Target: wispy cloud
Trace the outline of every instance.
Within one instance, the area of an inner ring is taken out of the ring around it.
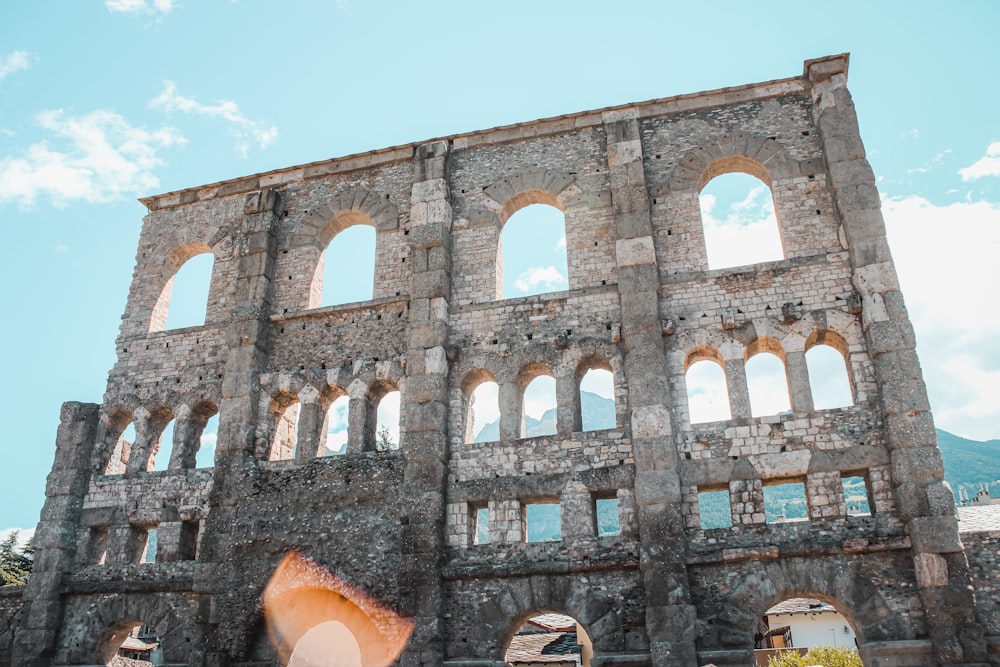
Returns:
[[[946,156],[953,152],[951,149],[946,149],[938,152],[934,157],[927,161],[920,167],[918,167],[907,169],[907,173],[927,173],[931,171],[931,169],[942,164]]]
[[[559,238],[554,248],[557,251],[565,251],[567,247],[566,243],[566,239],[565,234]]]
[[[985,439],[996,437],[1000,414],[1000,405],[996,400],[996,388],[1000,386],[1000,350],[995,343],[1000,328],[1000,310],[983,307],[983,288],[1000,283],[1000,269],[995,261],[1000,252],[1000,203],[984,201],[954,203],[946,206],[938,206],[920,197],[884,198],[883,209],[889,241],[910,315],[917,335],[918,351],[936,421],[940,427],[966,437]],[[975,314],[975,327],[968,327],[968,314]]]
[[[214,104],[202,104],[193,98],[180,95],[174,82],[167,80],[164,84],[162,92],[149,103],[149,107],[170,113],[177,111],[184,113],[221,119],[227,123],[231,134],[237,138],[236,149],[239,155],[246,157],[250,141],[255,142],[261,148],[266,148],[278,138],[278,130],[276,126],[249,119],[240,110],[236,102],[229,100],[222,100]]]
[[[713,268],[737,266],[782,259],[783,254],[775,212],[769,189],[764,184],[748,189],[743,199],[734,202],[728,206],[719,206],[717,197],[710,193],[701,194],[700,201],[709,265]]]
[[[150,3],[145,0],[105,0],[106,9],[113,13],[118,13],[138,15],[169,14],[175,7],[173,0],[152,0]]]
[[[0,56],[0,81],[13,73],[30,68],[31,64],[31,56],[29,52],[20,50],[4,56]]]
[[[68,116],[61,110],[47,110],[36,115],[35,122],[54,136],[55,148],[47,140],[31,145],[21,156],[0,158],[0,204],[16,202],[23,207],[33,206],[40,197],[48,197],[58,206],[77,200],[94,203],[114,200],[127,193],[145,193],[157,188],[159,183],[153,170],[163,162],[157,155],[159,150],[185,142],[184,138],[173,128],[165,127],[153,130],[133,126],[123,117],[111,111],[99,110],[79,116]]]
[[[567,278],[554,266],[537,267],[526,270],[519,275],[515,282],[515,288],[523,292],[532,292],[541,286],[545,286],[547,291],[552,291],[565,288],[568,284]]]
[[[989,144],[986,155],[970,166],[959,170],[960,175],[965,182],[987,176],[1000,176],[1000,141]]]

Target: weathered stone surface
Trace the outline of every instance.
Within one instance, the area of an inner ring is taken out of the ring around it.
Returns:
[[[207,666],[280,664],[261,617],[261,593],[282,559],[297,551],[343,584],[336,594],[366,614],[383,605],[414,620],[400,666],[501,665],[509,638],[534,613],[555,611],[573,615],[593,640],[593,665],[751,665],[758,620],[774,602],[800,594],[832,601],[852,620],[870,664],[907,666],[982,662],[1000,632],[997,539],[991,532],[969,535],[963,552],[907,315],[886,240],[878,194],[846,86],[847,56],[809,61],[802,77],[541,120],[314,164],[142,200],[149,207],[103,405],[65,404],[36,540],[35,572],[25,588],[0,592],[0,667],[105,663],[129,623],[147,623],[159,635],[167,664]],[[763,265],[710,269],[697,194],[713,177],[733,171],[754,175],[770,188],[785,257]],[[530,203],[552,205],[565,213],[569,291],[503,300],[501,232],[510,215]],[[360,223],[377,228],[372,301],[322,307],[325,248],[344,229]],[[209,251],[215,258],[205,325],[165,331],[171,278],[187,259]],[[805,353],[820,344],[842,353],[853,404],[816,411]],[[759,353],[771,353],[785,364],[791,410],[768,416],[752,403],[745,363]],[[694,420],[690,368],[700,361],[718,365],[732,416],[706,424]],[[554,434],[526,437],[525,388],[544,374],[555,379]],[[614,400],[604,424],[592,431],[580,382],[593,369],[611,373]],[[499,422],[490,442],[475,442],[477,389],[484,381],[497,383]],[[775,521],[769,486],[801,483],[808,517]],[[219,415],[214,468],[194,469],[206,422]],[[397,390],[400,395],[399,437],[380,426],[380,406]],[[721,497],[732,525],[702,528],[704,508]],[[530,513],[558,502],[551,532],[539,538]],[[864,487],[871,515],[852,511],[844,480]],[[158,543],[153,564],[143,557],[155,529]],[[347,432],[332,427],[346,401]],[[173,420],[173,442],[160,441]]]

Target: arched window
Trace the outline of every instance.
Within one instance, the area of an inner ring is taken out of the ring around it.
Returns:
[[[539,368],[539,373],[527,384],[523,392],[522,405],[521,437],[532,437],[557,434],[557,406],[555,378],[549,374],[547,369],[542,372]]]
[[[349,432],[349,405],[350,401],[348,395],[342,394],[330,404],[326,414],[324,431],[325,435],[325,441],[323,451],[325,456],[341,455],[347,452]]]
[[[706,184],[699,195],[709,269],[718,269],[784,259],[784,252],[774,204],[769,186],[758,177],[744,173],[725,173],[714,178]]]
[[[122,423],[117,427],[122,429],[116,440],[111,456],[105,469],[104,474],[112,475],[117,474],[123,474],[125,471],[125,465],[130,455],[132,447],[136,440],[136,431],[134,423],[129,416],[127,423]]]
[[[199,440],[195,461],[195,468],[209,468],[214,467],[216,447],[218,439],[219,419],[217,412],[207,419],[205,427],[202,430]]]
[[[369,423],[371,427],[368,436],[371,448],[377,451],[385,451],[398,449],[400,444],[400,393],[398,389],[387,383],[379,383],[372,387],[369,397]]]
[[[852,388],[845,357],[847,347],[846,342],[839,336],[831,332],[823,332],[822,341],[810,344],[815,335],[807,342],[806,359],[811,390],[815,409],[831,409],[853,405],[854,401]]]
[[[274,434],[268,460],[273,461],[294,459],[297,441],[298,422],[300,411],[300,405],[296,396],[286,395],[281,395],[272,402],[272,412],[274,416]]]
[[[547,204],[533,204],[522,208],[509,217],[503,227],[498,255],[497,298],[512,298],[539,294],[568,289],[568,272],[564,213],[554,206]]]
[[[711,355],[697,354],[689,355],[685,381],[689,413],[689,422],[693,424],[727,420],[732,418],[727,381],[721,356],[713,350]]]
[[[373,296],[375,264],[376,231],[366,216],[357,215],[355,221],[334,236],[322,254],[317,269],[317,274],[322,276],[320,285],[321,295],[318,306],[327,306],[371,300]]]
[[[752,416],[756,417],[780,414],[791,410],[788,382],[784,364],[781,358],[770,350],[763,349],[760,351],[752,352],[745,365],[745,369]]]
[[[165,284],[158,298],[150,324],[149,331],[160,331],[195,326],[205,325],[214,260],[214,256],[208,246],[203,244],[190,244],[174,252],[164,263],[168,267],[176,263],[179,268]]]
[[[589,431],[611,429],[617,427],[614,376],[609,362],[602,357],[592,357],[577,371],[583,373],[579,380],[579,408],[580,418],[579,431]]]
[[[552,657],[555,653],[552,647],[558,647],[560,663],[574,664],[583,667],[590,667],[593,651],[592,641],[584,628],[572,617],[559,613],[537,613],[522,622],[512,636],[505,653],[505,663],[512,665],[533,665],[553,662]]]
[[[499,427],[499,387],[492,373],[484,369],[478,369],[468,374],[463,382],[463,396],[466,404],[464,438],[464,443],[494,442],[500,440]]]
[[[172,456],[174,444],[174,428],[176,420],[171,419],[161,432],[158,444],[154,444],[151,452],[149,469],[155,471],[163,471],[168,470]]]

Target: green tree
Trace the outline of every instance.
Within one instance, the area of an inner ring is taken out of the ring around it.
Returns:
[[[0,545],[0,585],[4,586],[19,585],[25,584],[31,572],[33,561],[33,552],[30,542],[21,549],[17,549],[19,531],[13,531]]]
[[[810,648],[806,655],[801,655],[796,651],[786,651],[777,654],[770,659],[767,667],[809,667],[815,665],[826,667],[863,667],[858,651],[854,648],[822,646]]]

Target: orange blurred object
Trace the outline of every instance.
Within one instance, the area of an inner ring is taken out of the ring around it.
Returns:
[[[298,553],[293,551],[276,569],[264,592],[264,610],[270,639],[283,664],[295,667],[384,667],[393,663],[403,649],[415,625],[415,621],[404,617],[370,597],[362,590]]]

